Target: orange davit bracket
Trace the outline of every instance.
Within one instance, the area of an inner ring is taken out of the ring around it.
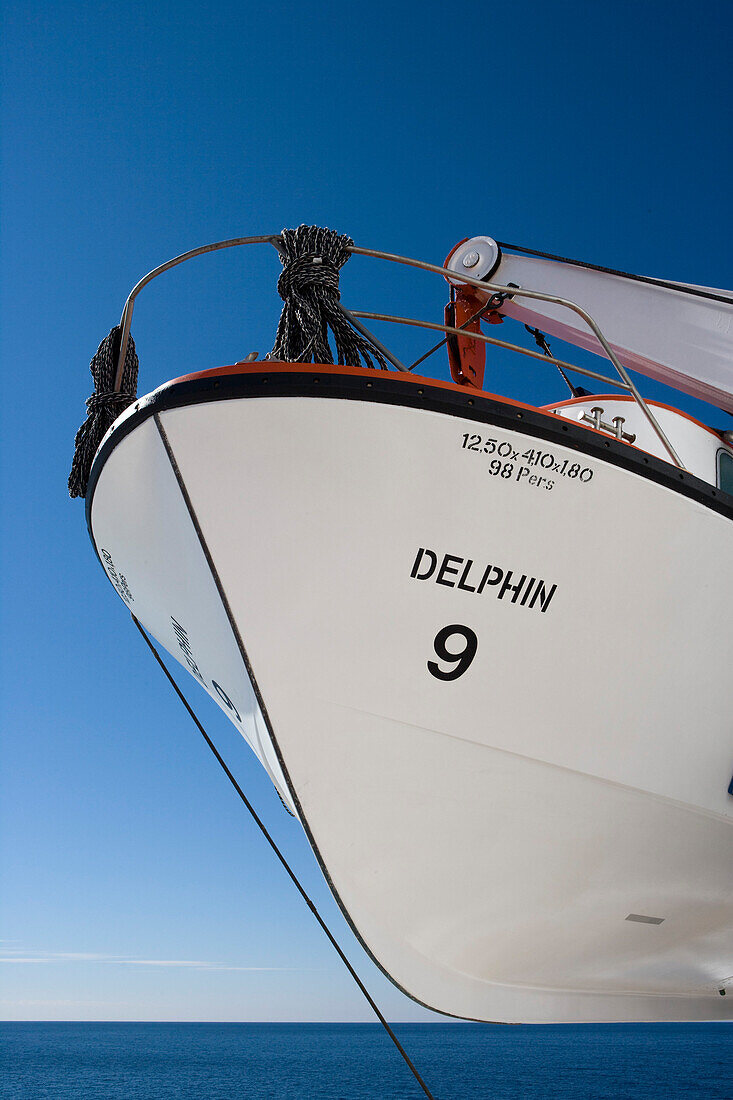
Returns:
[[[460,385],[468,385],[479,389],[483,387],[485,364],[485,345],[483,341],[453,335],[449,335],[447,341],[449,364],[453,380]],[[474,294],[470,287],[458,287],[450,302],[445,306],[445,323],[454,328],[465,328],[467,333],[480,332],[481,315],[485,306]]]

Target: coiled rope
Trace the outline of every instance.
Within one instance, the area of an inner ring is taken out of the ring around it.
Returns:
[[[95,391],[86,401],[87,418],[78,430],[75,439],[75,450],[68,482],[69,495],[73,498],[85,495],[93,458],[102,439],[113,422],[136,399],[138,370],[139,363],[133,339],[129,337],[126,351],[121,391],[115,392],[114,387],[122,328],[117,324],[100,344],[90,363]]]
[[[284,303],[273,348],[266,359],[287,362],[312,362],[389,370],[388,359],[360,325],[352,319],[340,303],[339,272],[350,256],[351,238],[326,228],[302,225],[294,230],[283,230],[277,245],[283,267],[277,286]],[[85,496],[93,459],[101,440],[115,420],[136,398],[138,361],[132,336],[128,338],[120,392],[115,391],[115,378],[120,346],[121,330],[119,325],[114,327],[100,345],[90,364],[96,390],[86,402],[87,417],[75,436],[75,449],[68,485],[70,497]],[[335,343],[335,358],[328,338]]]
[[[275,361],[316,363],[374,367],[376,361],[382,370],[389,369],[387,361],[379,350],[354,328],[340,306],[339,272],[350,256],[351,238],[326,228],[302,225],[294,230],[283,230],[278,248],[283,268],[276,287],[284,304],[278,327],[274,346],[267,358]],[[336,360],[329,342],[329,331],[335,343]]]

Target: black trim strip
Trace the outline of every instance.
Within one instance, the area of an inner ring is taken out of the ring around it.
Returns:
[[[596,433],[563,418],[531,408],[522,408],[496,397],[464,387],[439,387],[412,378],[407,380],[387,372],[365,370],[356,374],[319,373],[317,367],[295,371],[249,371],[222,375],[194,376],[188,380],[170,383],[138,401],[106,438],[93,463],[86,496],[87,524],[92,541],[91,510],[96,484],[105,462],[116,445],[146,419],[163,411],[211,401],[262,397],[295,396],[367,401],[429,410],[510,430],[520,430],[526,435],[547,440],[628,470],[685,496],[733,520],[733,497],[699,478],[645,452]]]

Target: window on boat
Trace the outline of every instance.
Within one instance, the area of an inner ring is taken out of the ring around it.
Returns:
[[[721,450],[718,456],[718,486],[724,491],[733,495],[733,457],[728,452]]]

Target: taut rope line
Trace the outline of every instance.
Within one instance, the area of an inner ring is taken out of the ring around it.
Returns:
[[[254,808],[228,767],[193,710],[139,621],[132,615],[134,623],[170,684],[187,711],[257,826],[283,867],[333,947],[344,964],[407,1065],[426,1097],[435,1100],[410,1058],[322,917]]]

